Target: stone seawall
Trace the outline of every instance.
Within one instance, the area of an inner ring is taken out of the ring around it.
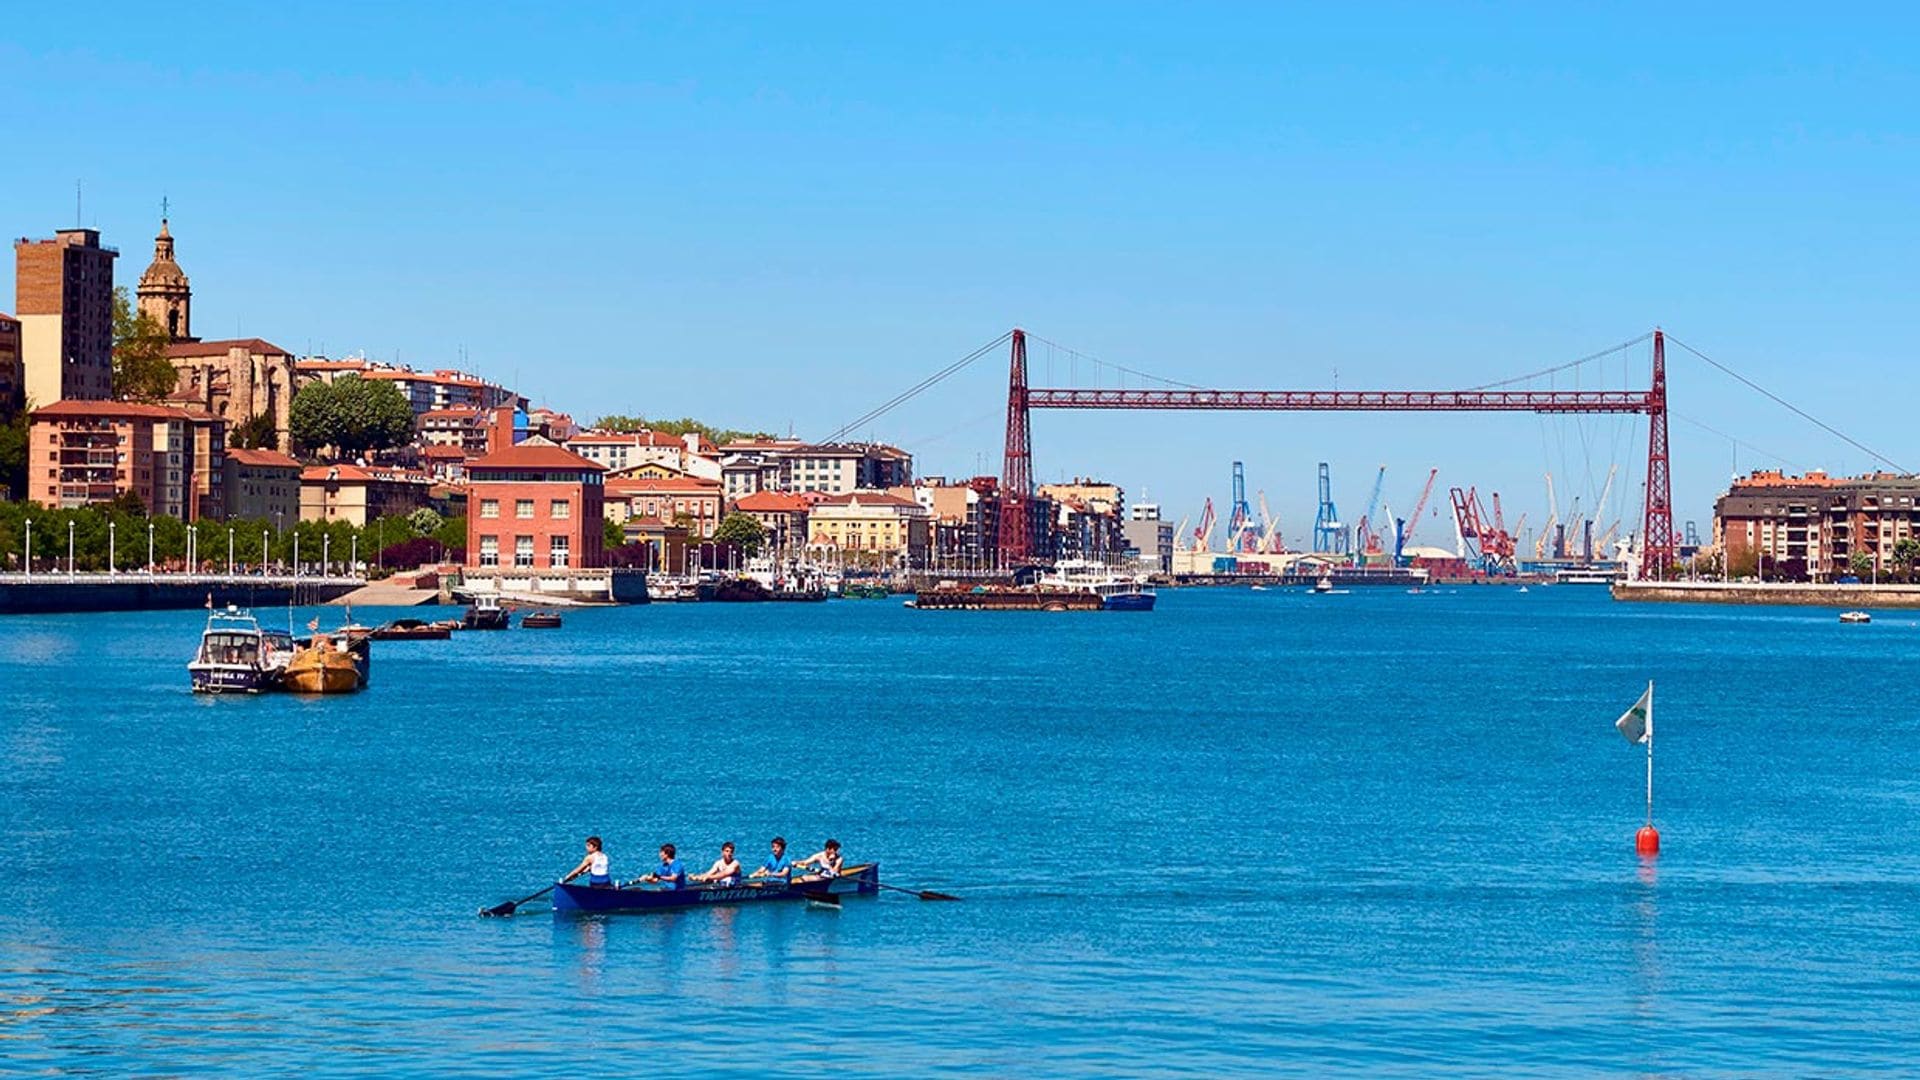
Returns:
[[[301,604],[322,603],[350,592],[364,584],[356,579],[282,579],[193,577],[182,579],[121,575],[83,575],[73,576],[35,574],[29,581],[16,574],[0,584],[0,614],[28,614],[188,609],[205,607],[210,593],[216,606],[268,607],[287,604],[289,600]]]
[[[1771,605],[1823,606],[1843,609],[1862,608],[1920,608],[1920,585],[1852,585],[1785,583],[1653,582],[1623,582],[1612,585],[1612,598],[1623,601]]]

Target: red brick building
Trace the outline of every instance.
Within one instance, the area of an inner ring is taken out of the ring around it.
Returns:
[[[502,448],[467,462],[468,508],[467,567],[486,569],[541,569],[594,568],[604,565],[604,466],[557,446],[524,444]]]

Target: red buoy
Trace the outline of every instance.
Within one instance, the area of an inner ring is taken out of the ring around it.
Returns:
[[[1635,841],[1636,853],[1642,856],[1654,856],[1659,853],[1660,845],[1660,839],[1658,831],[1649,824],[1636,831]]]

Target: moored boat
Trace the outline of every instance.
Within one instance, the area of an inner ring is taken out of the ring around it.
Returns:
[[[497,596],[478,595],[465,613],[462,620],[462,629],[473,630],[503,630],[509,627],[509,614],[501,605]]]
[[[546,629],[559,628],[562,624],[562,618],[559,613],[548,611],[533,611],[522,616],[520,625],[522,629]]]
[[[278,688],[283,671],[295,650],[291,634],[262,629],[251,612],[229,605],[225,611],[209,613],[199,649],[187,666],[193,691],[201,693],[243,692],[254,693]]]
[[[445,640],[451,637],[451,628],[442,623],[430,623],[417,619],[397,619],[371,630],[368,636],[375,640]]]
[[[1123,573],[1108,565],[1092,560],[1062,560],[1050,574],[1041,576],[1035,584],[1042,590],[1081,591],[1090,592],[1100,599],[1102,609],[1120,611],[1149,611],[1153,609],[1156,597],[1154,588],[1147,583],[1144,575]]]
[[[370,650],[366,636],[331,635],[317,633],[297,647],[285,667],[281,681],[285,689],[298,693],[328,694],[354,692],[364,688],[368,680],[370,665]]]
[[[1843,613],[1839,616],[1839,620],[1844,623],[1858,624],[1871,622],[1871,616],[1869,612],[1855,610]]]
[[[664,888],[639,884],[616,887],[597,887],[573,884],[557,884],[551,897],[555,916],[675,910],[721,904],[736,904],[778,901],[804,901],[813,896],[876,895],[879,891],[879,863],[846,867],[839,876],[798,878],[790,882],[770,878],[733,885],[695,885],[683,888]]]

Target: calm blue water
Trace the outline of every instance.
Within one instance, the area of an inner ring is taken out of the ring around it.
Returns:
[[[353,699],[195,699],[182,669],[200,627],[199,612],[0,619],[0,1072],[457,1073],[757,1069],[815,1063],[845,1073],[1360,1073],[1825,1072],[1913,1066],[1920,1057],[1920,716],[1912,690],[1913,616],[1842,627],[1827,610],[1613,605],[1599,589],[1434,593],[1177,591],[1151,615],[918,613],[884,602],[667,606],[568,613],[564,629],[376,645],[374,687]],[[958,905],[890,894],[831,913],[782,906],[583,921],[474,918],[475,908],[533,891],[573,864],[587,832],[605,835],[618,875],[640,874],[666,838],[702,867],[729,837],[754,857],[776,831],[805,851],[830,834],[898,882],[964,894]],[[1642,808],[1644,756],[1610,727],[1651,675],[1658,680],[1658,817],[1667,851],[1649,868],[1631,854]]]

